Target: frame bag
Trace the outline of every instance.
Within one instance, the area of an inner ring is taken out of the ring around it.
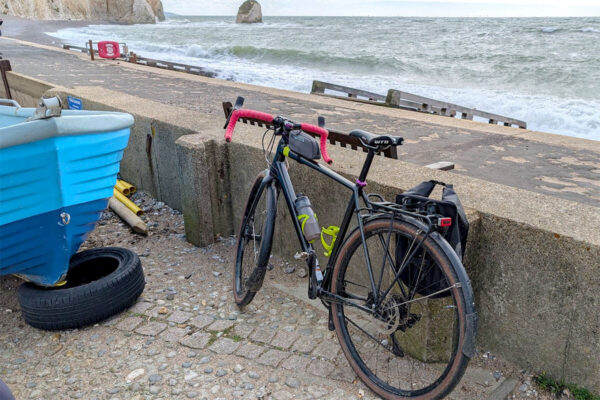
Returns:
[[[424,215],[438,215],[452,218],[452,225],[447,228],[441,228],[440,234],[446,239],[462,262],[464,254],[469,228],[469,224],[463,207],[452,185],[432,180],[424,182],[405,192],[398,195],[395,201],[407,211]],[[427,296],[440,291],[450,286],[439,269],[434,267],[428,257],[423,261],[423,251],[418,251],[404,269],[400,276],[403,282],[412,287],[418,282],[416,286],[418,295]],[[396,269],[400,268],[410,249],[411,244],[407,238],[398,237],[397,241],[396,254]],[[433,199],[429,197],[437,184],[443,186],[442,200]],[[443,292],[430,297],[437,298],[450,296],[450,292]]]
[[[321,155],[319,147],[319,143],[316,141],[308,134],[299,130],[295,130],[290,132],[289,139],[289,146],[292,151],[300,155],[305,158],[312,160],[317,160],[321,158]]]

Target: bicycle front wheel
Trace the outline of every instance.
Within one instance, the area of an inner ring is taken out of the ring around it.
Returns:
[[[440,399],[452,391],[464,373],[473,349],[475,330],[475,316],[471,286],[462,265],[447,243],[436,232],[424,237],[424,227],[416,221],[381,218],[367,222],[364,226],[365,247],[359,229],[351,233],[340,250],[332,275],[332,292],[346,299],[346,302],[332,303],[335,330],[344,353],[352,368],[368,387],[385,399]]]
[[[267,172],[264,171],[257,176],[247,201],[239,233],[233,277],[233,286],[234,300],[238,306],[244,306],[250,303],[262,285],[264,277],[270,256],[276,215],[276,206],[277,196],[274,182],[263,183]]]

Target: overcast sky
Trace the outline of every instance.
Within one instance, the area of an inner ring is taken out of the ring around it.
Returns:
[[[526,16],[600,16],[600,0],[430,0],[412,1],[390,0],[260,0],[264,16],[306,15],[315,16],[457,16],[521,17]],[[162,0],[165,10],[169,12],[186,15],[235,15],[239,6],[244,0]]]

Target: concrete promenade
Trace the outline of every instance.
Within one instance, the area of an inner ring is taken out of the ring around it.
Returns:
[[[234,101],[239,94],[246,97],[246,107],[288,116],[304,122],[316,122],[316,115],[324,115],[328,128],[343,131],[359,128],[378,134],[389,133],[404,136],[406,142],[399,150],[399,159],[422,166],[439,161],[453,161],[457,167],[454,172],[488,181],[555,196],[600,207],[600,142],[530,131],[446,118],[349,102],[310,95],[224,81],[105,60],[90,62],[84,55],[39,45],[33,46],[9,40],[0,40],[3,57],[10,60],[14,71],[65,87],[98,86],[183,108],[212,117],[219,122],[223,120],[221,101]]]

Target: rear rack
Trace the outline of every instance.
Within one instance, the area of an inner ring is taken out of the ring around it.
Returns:
[[[377,194],[367,194],[367,196],[369,203],[375,211],[381,211],[395,215],[398,214],[411,217],[423,221],[428,227],[430,231],[439,229],[439,221],[442,215],[415,212],[409,211],[405,205],[383,200],[383,197]],[[373,201],[372,198],[378,199],[378,201]]]
[[[329,143],[333,145],[338,145],[345,148],[349,146],[353,150],[358,150],[359,147],[365,152],[369,152],[369,149],[363,145],[359,139],[338,131],[331,130],[327,129],[329,133],[328,137]],[[251,118],[240,118],[239,120],[246,124],[255,125],[272,129],[273,125]],[[391,147],[381,152],[384,157],[394,159],[398,159],[397,150],[395,146],[391,146]],[[228,118],[232,111],[233,106],[231,102],[223,102],[223,108],[226,118]],[[318,135],[308,132],[307,133],[315,138]]]

